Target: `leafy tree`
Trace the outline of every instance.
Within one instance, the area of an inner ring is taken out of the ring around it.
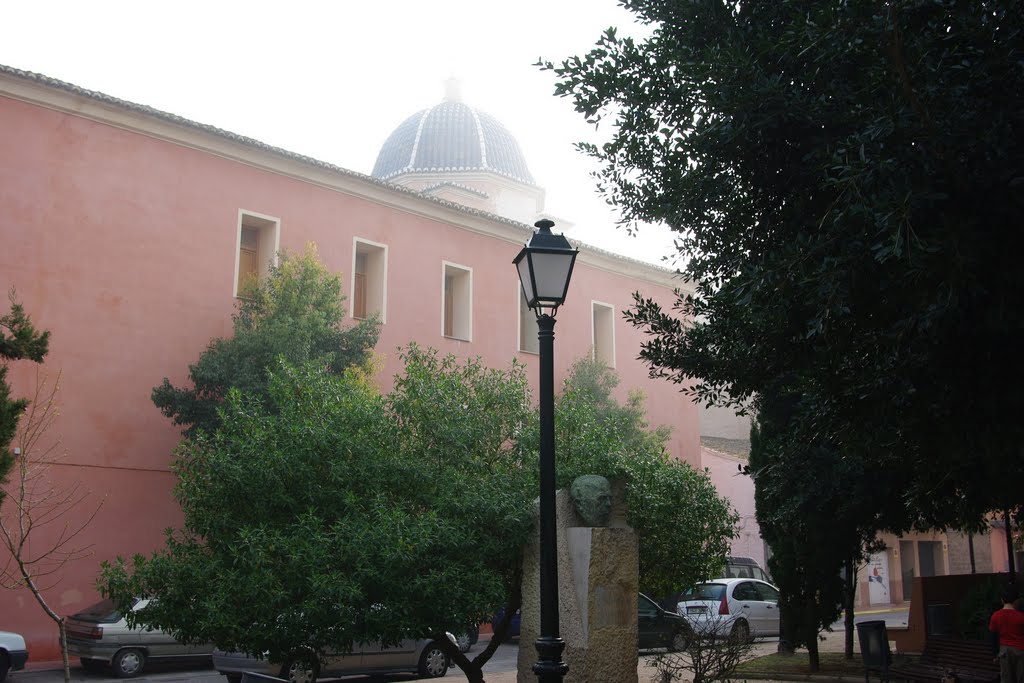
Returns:
[[[8,448],[16,435],[19,419],[29,405],[28,399],[15,399],[11,397],[10,387],[6,379],[8,361],[26,359],[40,363],[48,352],[49,332],[36,330],[21,304],[17,302],[14,290],[9,291],[10,311],[0,317],[0,390],[0,485],[6,483],[7,477],[15,462]],[[0,503],[4,502],[4,492],[0,488]]]
[[[759,0],[736,3],[719,0],[625,0],[624,5],[652,30],[647,38],[634,41],[609,28],[589,54],[543,65],[560,79],[555,89],[591,121],[612,120],[611,137],[604,145],[582,144],[581,149],[599,161],[598,185],[626,221],[665,222],[678,232],[686,271],[697,289],[669,311],[639,298],[630,319],[651,335],[642,352],[655,374],[691,384],[694,395],[712,403],[741,406],[779,379],[794,376],[802,401],[786,424],[792,441],[833,445],[843,457],[863,458],[880,478],[901,479],[909,513],[934,526],[970,524],[991,508],[1016,508],[1021,491],[1006,473],[1017,470],[1021,455],[1024,363],[1017,349],[1024,318],[1017,258],[1024,241],[1019,225],[1024,205],[1022,126],[1024,12],[1013,3],[941,0],[823,3],[806,0]]]
[[[105,590],[123,601],[139,591],[161,597],[144,617],[189,641],[207,641],[284,661],[310,648],[344,651],[363,641],[393,644],[406,637],[433,637],[447,643],[442,633],[487,619],[507,600],[516,576],[515,552],[528,537],[532,521],[530,502],[534,476],[515,453],[515,434],[528,419],[527,386],[518,365],[506,371],[488,370],[474,360],[462,364],[410,346],[403,354],[406,366],[390,396],[379,396],[366,374],[351,368],[338,376],[310,363],[299,369],[282,362],[270,376],[266,401],[231,390],[222,409],[223,424],[217,432],[200,434],[180,446],[174,467],[179,479],[175,492],[185,514],[185,529],[168,536],[166,549],[148,558],[135,557],[131,573],[123,562],[107,565]]]
[[[573,365],[556,404],[556,429],[557,485],[567,489],[576,477],[586,474],[599,474],[626,482],[627,522],[637,531],[640,547],[640,585],[645,593],[663,597],[708,577],[723,563],[739,516],[718,494],[708,475],[667,455],[664,446],[671,432],[664,425],[652,430],[646,419],[643,393],[635,389],[621,405],[612,395],[619,382],[616,373],[599,361],[584,358]],[[529,444],[538,443],[531,434]]]
[[[285,253],[266,279],[251,281],[238,298],[233,337],[214,339],[188,371],[192,388],[175,388],[166,377],[152,392],[152,400],[175,424],[183,426],[186,436],[195,436],[199,430],[213,431],[221,425],[218,411],[231,388],[238,388],[245,396],[266,400],[268,393],[268,371],[280,355],[295,366],[310,362],[324,367],[334,374],[342,374],[348,366],[368,364],[379,333],[377,320],[366,320],[348,328],[341,327],[345,312],[340,278],[319,262],[314,245],[309,245],[303,254],[296,256]]]
[[[500,606],[515,608],[520,601],[522,548],[532,531],[534,498],[537,490],[536,419],[521,365],[502,370],[484,368],[476,359],[461,362],[412,345],[402,352],[405,368],[388,396],[379,396],[363,372],[355,367],[337,376],[312,363],[298,369],[282,360],[271,374],[266,401],[231,390],[221,410],[222,428],[182,442],[173,467],[179,479],[175,492],[186,516],[183,530],[168,534],[166,547],[151,556],[105,564],[102,590],[123,602],[140,593],[161,596],[141,617],[187,641],[206,641],[283,661],[313,648],[345,650],[362,641],[392,644],[406,637],[435,637],[471,681],[483,681],[482,667],[503,639],[501,632],[471,661],[442,635],[489,619]],[[654,499],[634,517],[675,516],[669,521],[648,520],[645,527],[664,535],[655,548],[671,544],[675,554],[654,555],[652,575],[699,563],[689,556],[706,551],[680,526],[700,517],[698,537],[717,526],[703,518],[729,514],[723,502],[701,509],[709,483],[701,475],[683,476],[666,458],[639,457],[633,482]],[[617,451],[622,459],[633,455],[615,444],[612,424],[591,426],[592,438],[577,420],[574,442],[588,445],[570,458],[583,471],[614,476],[614,467],[596,470],[584,461],[599,462],[590,447]],[[631,423],[640,442],[641,419]],[[692,495],[680,483],[696,487]]]

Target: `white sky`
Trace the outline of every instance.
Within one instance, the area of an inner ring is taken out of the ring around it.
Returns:
[[[612,0],[520,0],[511,3],[482,0],[294,0],[290,1],[178,0],[174,2],[51,0],[1,0],[0,63],[46,75],[215,126],[350,169],[368,174],[386,137],[406,116],[441,101],[448,76],[460,78],[464,102],[497,117],[518,139],[534,177],[547,190],[546,210],[576,225],[568,234],[594,246],[653,263],[673,253],[671,234],[662,227],[643,226],[637,238],[615,228],[616,213],[596,193],[589,174],[596,166],[572,148],[572,142],[597,139],[598,135],[566,99],[553,97],[554,76],[531,66],[540,57],[553,61],[587,52],[608,25],[640,34],[646,30]]]

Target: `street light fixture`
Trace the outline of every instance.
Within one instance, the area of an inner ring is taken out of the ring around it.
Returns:
[[[559,623],[555,491],[554,390],[553,349],[555,314],[565,299],[578,250],[573,248],[564,236],[551,234],[552,221],[544,219],[534,223],[538,229],[514,260],[527,304],[537,315],[539,350],[540,467],[540,536],[539,540],[541,621],[540,634],[535,644],[539,657],[533,668],[539,683],[559,683],[569,669],[561,658],[565,645],[559,634]]]

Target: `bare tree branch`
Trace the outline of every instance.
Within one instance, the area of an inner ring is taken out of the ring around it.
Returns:
[[[0,510],[0,545],[9,552],[9,558],[0,569],[0,586],[10,589],[28,588],[46,615],[58,625],[66,683],[71,681],[64,619],[49,606],[44,593],[58,584],[61,571],[68,563],[91,555],[91,545],[75,546],[76,539],[94,520],[103,504],[102,500],[93,507],[88,501],[90,494],[79,482],[57,485],[50,475],[51,467],[63,465],[61,440],[54,430],[59,411],[56,399],[59,389],[60,373],[51,385],[44,372],[38,368],[34,396],[19,423],[15,453],[16,473],[9,484],[4,509]],[[38,534],[52,525],[60,527],[46,538]]]

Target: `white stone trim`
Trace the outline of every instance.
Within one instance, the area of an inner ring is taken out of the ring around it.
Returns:
[[[387,244],[377,242],[361,237],[353,236],[352,262],[349,294],[354,296],[355,288],[356,262],[358,254],[358,244],[364,244],[382,250],[384,260],[382,277],[383,279],[381,297],[380,323],[385,324],[387,320],[388,288],[389,249]],[[350,302],[349,311],[349,317],[354,317],[354,305]]]
[[[440,315],[441,328],[440,330],[442,338],[465,342],[472,342],[473,338],[473,268],[468,266],[445,260],[442,260],[441,275],[441,290]],[[468,279],[468,299],[467,306],[468,324],[467,322],[468,332],[466,337],[450,336],[445,334],[445,296],[444,296],[447,272],[449,268],[467,273]]]
[[[610,339],[610,350],[611,362],[607,364],[610,368],[615,369],[617,364],[616,361],[617,354],[615,329],[616,313],[616,309],[614,305],[596,300],[591,300],[591,321],[592,355],[595,360],[599,360],[597,350],[597,319],[596,312],[598,308],[603,308],[609,310],[611,314]]]
[[[236,235],[234,243],[234,266],[232,282],[232,297],[238,297],[238,282],[240,262],[240,250],[242,230],[247,218],[255,219],[259,224],[259,232],[270,231],[273,241],[268,267],[275,266],[279,264],[280,238],[280,218],[245,209],[239,208],[237,218]]]

